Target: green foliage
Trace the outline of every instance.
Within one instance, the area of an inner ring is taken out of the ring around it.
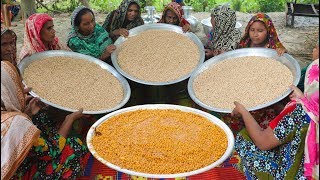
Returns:
[[[237,11],[241,11],[242,1],[243,0],[232,0],[232,5],[231,6],[233,10]]]
[[[109,1],[101,0],[89,0],[89,3],[92,9],[94,9],[100,12],[110,12],[114,10],[120,5],[121,1],[119,0],[107,0]]]
[[[260,8],[259,10],[262,12],[270,12],[283,11],[285,10],[284,3],[283,1],[273,0],[261,0],[257,1],[257,2]]]
[[[283,12],[285,9],[285,3],[293,1],[295,0],[184,0],[185,4],[193,7],[193,11],[198,12],[210,12],[212,8],[214,8],[219,5],[226,3],[230,3],[231,8],[237,11],[245,12],[249,13],[262,12]],[[115,9],[119,6],[122,0],[88,0],[91,7],[93,9],[100,12],[110,12]],[[46,5],[48,8],[64,12],[71,12],[79,5],[79,0],[53,0],[55,1],[50,1],[50,3]],[[167,4],[171,2],[171,0],[140,0],[141,6],[142,8],[142,12],[145,12],[144,9],[145,6],[155,6],[157,12],[162,12],[164,8]],[[312,4],[310,3],[319,4],[319,0],[298,0],[297,3]],[[44,8],[40,6],[37,10],[39,12],[48,12]]]

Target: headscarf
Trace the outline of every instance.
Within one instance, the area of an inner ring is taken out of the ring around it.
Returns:
[[[218,49],[226,51],[228,51],[236,49],[240,40],[241,36],[241,34],[240,30],[235,28],[236,24],[236,15],[235,11],[231,9],[227,6],[223,5],[213,9],[212,8],[211,17],[213,17],[215,21],[215,25],[213,29],[210,33],[208,39],[207,46],[211,49]]]
[[[5,32],[9,31],[14,35],[17,40],[17,38],[16,33],[12,30],[5,27],[6,26],[1,26],[1,37]]]
[[[115,10],[108,14],[102,26],[106,31],[110,33],[117,29],[124,28],[128,30],[132,29],[133,28],[144,24],[144,22],[142,18],[141,17],[141,8],[139,4],[139,0],[123,0],[118,8],[118,9]],[[127,11],[129,7],[132,3],[136,3],[139,7],[139,12],[136,18],[132,21],[125,26],[127,27],[123,27],[124,23],[125,23]]]
[[[179,4],[175,2],[172,2],[168,4],[163,11],[162,17],[161,18],[158,23],[165,23],[166,14],[167,10],[170,10],[176,14],[178,18],[178,24],[181,28],[182,27],[186,24],[189,24],[188,21],[186,21],[183,17],[184,13],[182,8]]]
[[[268,48],[276,49],[279,48],[283,48],[285,49],[278,37],[276,30],[272,21],[270,17],[267,15],[263,13],[259,13],[255,15],[254,15],[251,19],[246,27],[244,36],[241,39],[239,44],[239,48],[246,48],[250,47],[251,40],[249,34],[250,28],[253,23],[257,21],[264,23],[267,30],[267,41],[265,47]]]
[[[47,21],[53,21],[52,17],[51,17],[47,14],[37,13],[39,14],[34,14],[29,17],[26,21],[25,27],[24,38],[24,44],[20,53],[19,60],[18,64],[24,57],[29,56],[35,53],[50,50],[60,50],[61,48],[58,37],[55,37],[53,42],[50,45],[49,49],[46,48],[40,37],[40,32],[42,28]]]
[[[307,113],[310,118],[310,124],[307,133],[305,141],[305,150],[304,173],[305,177],[312,177],[312,179],[319,179],[319,59],[312,61],[307,70],[304,85],[305,89],[304,92],[304,96],[301,100],[302,105],[304,109]]]
[[[82,35],[79,31],[79,26],[78,28],[75,24],[76,15],[77,16],[81,10],[88,9],[93,15],[94,17],[94,13],[88,8],[84,6],[80,6],[75,9],[71,17],[71,23],[72,29],[68,36],[67,41],[68,47],[73,51],[92,56],[96,58],[99,58],[104,51],[105,51],[106,47],[112,44],[112,40],[109,36],[108,32],[99,25],[96,23],[93,33],[87,36]]]
[[[23,89],[20,77],[17,70],[10,62],[6,61],[1,61],[1,179],[7,179],[11,178],[22,162],[27,155],[33,144],[40,134],[40,130],[37,129],[30,119],[26,114],[22,113],[25,108],[25,97],[23,93]]]

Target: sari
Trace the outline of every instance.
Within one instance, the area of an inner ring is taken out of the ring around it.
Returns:
[[[67,40],[67,44],[70,49],[75,52],[79,52],[79,53],[92,56],[99,59],[104,52],[107,46],[111,45],[113,43],[111,38],[109,38],[109,36],[108,32],[99,25],[97,24],[95,25],[93,33],[87,36],[82,35],[79,31],[79,27],[75,26],[75,19],[80,11],[84,9],[87,9],[91,11],[94,16],[94,13],[89,9],[83,6],[79,6],[81,7],[76,8],[73,13],[71,17],[71,21],[72,29],[68,36]]]
[[[117,9],[108,14],[102,26],[108,33],[112,34],[113,31],[117,29],[124,28],[128,30],[139,26],[144,24],[144,22],[142,18],[141,17],[141,8],[138,0],[123,0],[120,5]],[[127,21],[126,18],[127,11],[129,7],[133,2],[139,6],[139,13],[137,17],[132,21]]]
[[[25,97],[23,93],[23,88],[19,78],[19,74],[14,66],[10,62],[6,61],[1,61],[1,175],[2,179],[10,179],[23,161],[38,138],[40,134],[40,130],[35,126],[27,115],[23,113],[25,106]]]
[[[303,108],[311,119],[308,129],[305,142],[306,146],[305,147],[304,175],[309,179],[319,179],[319,59],[317,59],[308,66],[304,85],[305,89],[304,93],[304,97],[300,99]]]
[[[58,38],[59,37],[55,37],[53,42],[49,45],[49,48],[46,48],[40,37],[40,32],[42,28],[47,21],[53,21],[52,16],[51,18],[48,14],[44,14],[39,13],[31,15],[26,21],[24,36],[24,44],[21,50],[17,64],[19,64],[22,59],[35,53],[41,52],[49,50],[68,50],[68,48],[61,44]]]
[[[182,8],[179,4],[175,2],[172,2],[168,4],[163,11],[162,17],[161,18],[158,23],[166,23],[165,19],[166,17],[166,13],[169,9],[170,10],[175,13],[178,18],[178,22],[179,23],[175,24],[181,27],[182,27],[187,24],[190,24],[187,20],[183,18],[183,13],[184,15]]]
[[[281,48],[285,49],[285,48],[279,39],[275,28],[273,23],[270,17],[267,15],[263,13],[258,13],[251,18],[246,27],[245,32],[245,33],[241,39],[239,44],[239,48],[246,48],[250,47],[251,41],[249,34],[250,28],[253,23],[257,21],[264,23],[267,30],[267,34],[265,48],[270,48],[274,49]]]
[[[318,144],[318,142],[314,140],[319,137],[317,134],[316,122],[319,117],[319,82],[318,67],[319,61],[314,61],[307,72],[305,96],[299,100],[289,102],[281,113],[269,123],[270,128],[272,129],[275,136],[279,141],[280,145],[270,150],[259,150],[251,139],[245,128],[236,137],[235,149],[238,153],[241,160],[239,168],[242,170],[248,179],[266,179],[270,178],[277,179],[311,179],[310,176],[313,176],[316,180],[318,169],[314,169],[318,166],[319,161],[316,158],[320,157],[316,151]]]
[[[215,20],[215,24],[214,28],[210,32],[208,36],[208,41],[206,47],[207,47],[213,50],[217,49],[225,51],[235,50],[237,47],[241,37],[241,34],[240,30],[235,28],[236,22],[236,15],[235,11],[234,11],[227,6],[219,6],[219,7],[212,9],[211,15],[214,19]]]

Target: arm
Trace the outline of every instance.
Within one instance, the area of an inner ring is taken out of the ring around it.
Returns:
[[[112,44],[108,46],[107,47],[103,53],[102,54],[100,58],[100,59],[104,61],[109,57],[110,57],[112,53],[116,50],[116,46]]]
[[[259,149],[264,150],[269,150],[274,148],[280,145],[280,142],[275,136],[272,129],[269,127],[266,129],[262,129],[250,113],[251,112],[247,111],[243,105],[237,102],[235,102],[235,107],[231,114],[234,115],[241,115],[243,120],[245,124],[245,126],[250,136],[254,143]]]
[[[284,48],[277,48],[276,50],[278,55],[281,56],[285,53],[287,53],[287,50]]]
[[[59,130],[58,129],[58,134],[59,134],[64,137],[67,138],[70,130],[74,121],[77,119],[81,118],[83,116],[82,111],[83,113],[83,109],[80,109],[79,111],[72,113],[66,116],[66,117]]]

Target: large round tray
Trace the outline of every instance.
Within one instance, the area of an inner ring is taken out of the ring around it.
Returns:
[[[198,99],[195,94],[193,87],[193,83],[197,76],[212,66],[221,61],[229,59],[238,57],[251,56],[256,56],[269,57],[275,59],[279,61],[289,68],[293,75],[293,85],[297,85],[300,79],[301,73],[300,67],[297,61],[290,55],[285,53],[284,55],[278,56],[276,51],[272,49],[264,48],[245,48],[231,51],[230,51],[214,57],[210,59],[201,65],[191,76],[188,83],[188,92],[193,101],[197,103],[200,106],[209,110],[217,112],[230,113],[233,111],[229,109],[225,109],[214,107],[209,106]],[[249,108],[247,109],[250,111],[261,109],[269,106],[274,104],[278,102],[284,98],[289,95],[292,90],[288,86],[288,90],[285,93],[273,100],[267,103],[259,105],[255,107]]]
[[[123,99],[120,104],[110,109],[105,109],[97,111],[83,111],[84,114],[98,114],[107,113],[118,109],[125,105],[128,101],[130,97],[131,91],[129,84],[126,79],[122,76],[111,66],[106,63],[91,56],[69,51],[58,50],[55,50],[51,51],[47,51],[39,53],[34,54],[31,56],[25,58],[18,66],[19,70],[20,70],[21,74],[23,74],[25,69],[32,63],[35,61],[38,61],[45,58],[54,57],[68,57],[81,59],[89,61],[95,63],[101,67],[103,69],[104,69],[109,72],[119,80],[122,86],[124,92]],[[66,111],[72,112],[79,111],[75,109],[71,109],[67,107],[63,107],[57,104],[51,102],[43,98],[38,96],[36,93],[31,90],[30,94],[35,97],[39,97],[41,101],[49,105]],[[26,85],[27,85],[24,81],[22,82]]]
[[[150,104],[148,105],[140,105],[118,110],[107,115],[101,118],[95,123],[92,126],[89,130],[87,136],[87,144],[90,151],[94,157],[107,166],[118,171],[131,175],[144,177],[151,178],[172,178],[185,177],[198,174],[209,170],[219,165],[225,161],[231,154],[233,150],[234,146],[234,136],[231,130],[226,124],[216,117],[210,114],[200,110],[188,107],[176,105],[162,104]],[[133,170],[124,169],[109,162],[98,155],[93,146],[91,142],[92,137],[93,137],[95,132],[95,128],[112,117],[116,116],[123,113],[139,110],[143,110],[144,109],[168,109],[181,110],[181,111],[194,113],[202,116],[206,118],[213,123],[221,128],[226,133],[228,141],[228,145],[226,150],[222,157],[215,162],[207,166],[200,169],[188,172],[181,173],[175,174],[150,174],[139,172],[131,171]]]
[[[117,46],[117,49],[113,52],[111,56],[112,62],[114,66],[122,75],[131,80],[138,83],[148,85],[167,85],[176,83],[184,80],[190,77],[190,76],[194,70],[198,68],[204,61],[205,57],[204,48],[202,43],[198,37],[195,34],[187,32],[188,33],[183,33],[182,28],[178,26],[168,24],[160,23],[156,23],[154,24],[146,24],[129,30],[129,37],[137,35],[145,31],[150,30],[167,30],[182,34],[183,35],[189,38],[197,45],[199,50],[200,56],[198,64],[194,69],[193,71],[186,75],[178,79],[172,81],[164,82],[150,82],[139,79],[136,78],[130,75],[126,72],[121,69],[118,63],[117,57],[120,51],[119,51],[121,44],[125,42],[127,38],[126,38],[122,36],[118,38],[114,44],[115,45]]]

